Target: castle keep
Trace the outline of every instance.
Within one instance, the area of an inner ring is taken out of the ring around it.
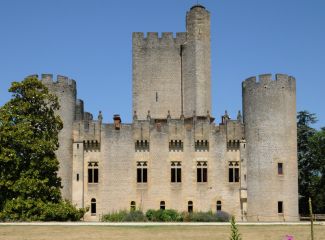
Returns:
[[[195,5],[186,14],[186,32],[177,33],[175,38],[172,33],[162,33],[161,37],[156,33],[133,33],[132,47],[133,73],[133,122],[128,124],[122,123],[119,115],[115,115],[113,124],[104,123],[100,112],[96,121],[91,114],[84,111],[84,102],[78,98],[75,81],[62,76],[57,77],[55,82],[51,74],[43,74],[41,81],[54,93],[59,97],[61,108],[59,112],[65,126],[59,135],[60,147],[56,154],[60,162],[59,174],[62,179],[64,197],[70,200],[79,207],[91,206],[86,216],[86,220],[99,220],[102,214],[125,209],[175,209],[179,211],[224,211],[236,216],[237,221],[298,221],[297,147],[295,79],[289,75],[278,74],[273,77],[268,74],[250,78],[242,82],[243,104],[243,114],[239,113],[235,119],[231,119],[226,112],[221,118],[221,123],[216,123],[211,115],[210,32],[210,14],[202,5]]]

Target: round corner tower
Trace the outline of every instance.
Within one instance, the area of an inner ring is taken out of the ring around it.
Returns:
[[[210,13],[201,5],[195,5],[187,12],[186,19],[186,29],[187,39],[183,46],[182,57],[183,62],[182,73],[184,79],[183,83],[184,105],[184,116],[192,116],[195,110],[197,116],[206,116],[207,111],[211,112],[211,92],[210,87],[211,83],[210,36]]]
[[[61,182],[63,187],[61,191],[64,199],[72,200],[72,170],[73,148],[73,123],[75,119],[76,103],[76,82],[68,77],[57,75],[57,81],[53,81],[53,74],[42,74],[41,82],[48,88],[51,93],[55,94],[58,98],[60,106],[58,113],[63,123],[63,128],[59,134],[59,148],[56,153],[59,163],[59,167],[58,176],[61,177]]]
[[[247,159],[247,217],[248,221],[295,221],[299,220],[298,213],[298,179],[297,156],[297,138],[296,115],[296,83],[293,77],[281,74],[276,74],[276,80],[272,80],[271,74],[259,75],[259,81],[256,81],[256,77],[252,77],[244,81],[242,85],[243,99],[243,109],[244,117]]]

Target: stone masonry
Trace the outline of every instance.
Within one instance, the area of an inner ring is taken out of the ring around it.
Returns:
[[[41,80],[49,89],[59,97],[61,108],[58,113],[63,121],[64,127],[59,136],[60,145],[57,155],[60,162],[59,174],[62,179],[64,197],[70,200],[79,207],[91,207],[84,219],[95,221],[99,220],[102,214],[122,210],[139,209],[143,210],[164,208],[182,211],[224,211],[235,216],[238,221],[298,221],[298,210],[296,126],[295,120],[296,102],[295,78],[287,75],[277,74],[274,81],[269,74],[249,78],[243,82],[243,116],[240,111],[235,119],[231,119],[226,111],[218,125],[211,116],[210,37],[210,14],[202,5],[195,5],[186,14],[186,32],[176,34],[162,33],[160,38],[158,33],[133,33],[133,123],[122,124],[120,116],[115,114],[113,124],[103,122],[102,113],[98,114],[96,121],[90,113],[84,111],[83,100],[77,99],[76,82],[60,75],[55,82],[51,74],[43,74]]]

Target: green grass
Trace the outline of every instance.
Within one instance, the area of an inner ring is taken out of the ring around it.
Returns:
[[[62,240],[106,240],[110,239],[117,240],[127,239],[138,240],[196,240],[225,240],[229,239],[230,231],[230,226],[153,226],[135,227],[124,226],[120,227],[104,226],[2,226],[0,228],[0,239],[9,240],[53,240],[59,239]],[[310,227],[306,225],[300,226],[286,226],[281,225],[277,226],[238,226],[243,240],[282,240],[286,234],[293,235],[295,240],[306,240],[310,239],[309,231]],[[325,233],[325,226],[316,225],[315,228],[315,240],[320,240],[324,239]]]

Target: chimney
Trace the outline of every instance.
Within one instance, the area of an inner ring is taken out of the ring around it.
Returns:
[[[114,114],[114,116],[113,117],[115,130],[120,130],[121,124],[121,119],[119,114]]]

